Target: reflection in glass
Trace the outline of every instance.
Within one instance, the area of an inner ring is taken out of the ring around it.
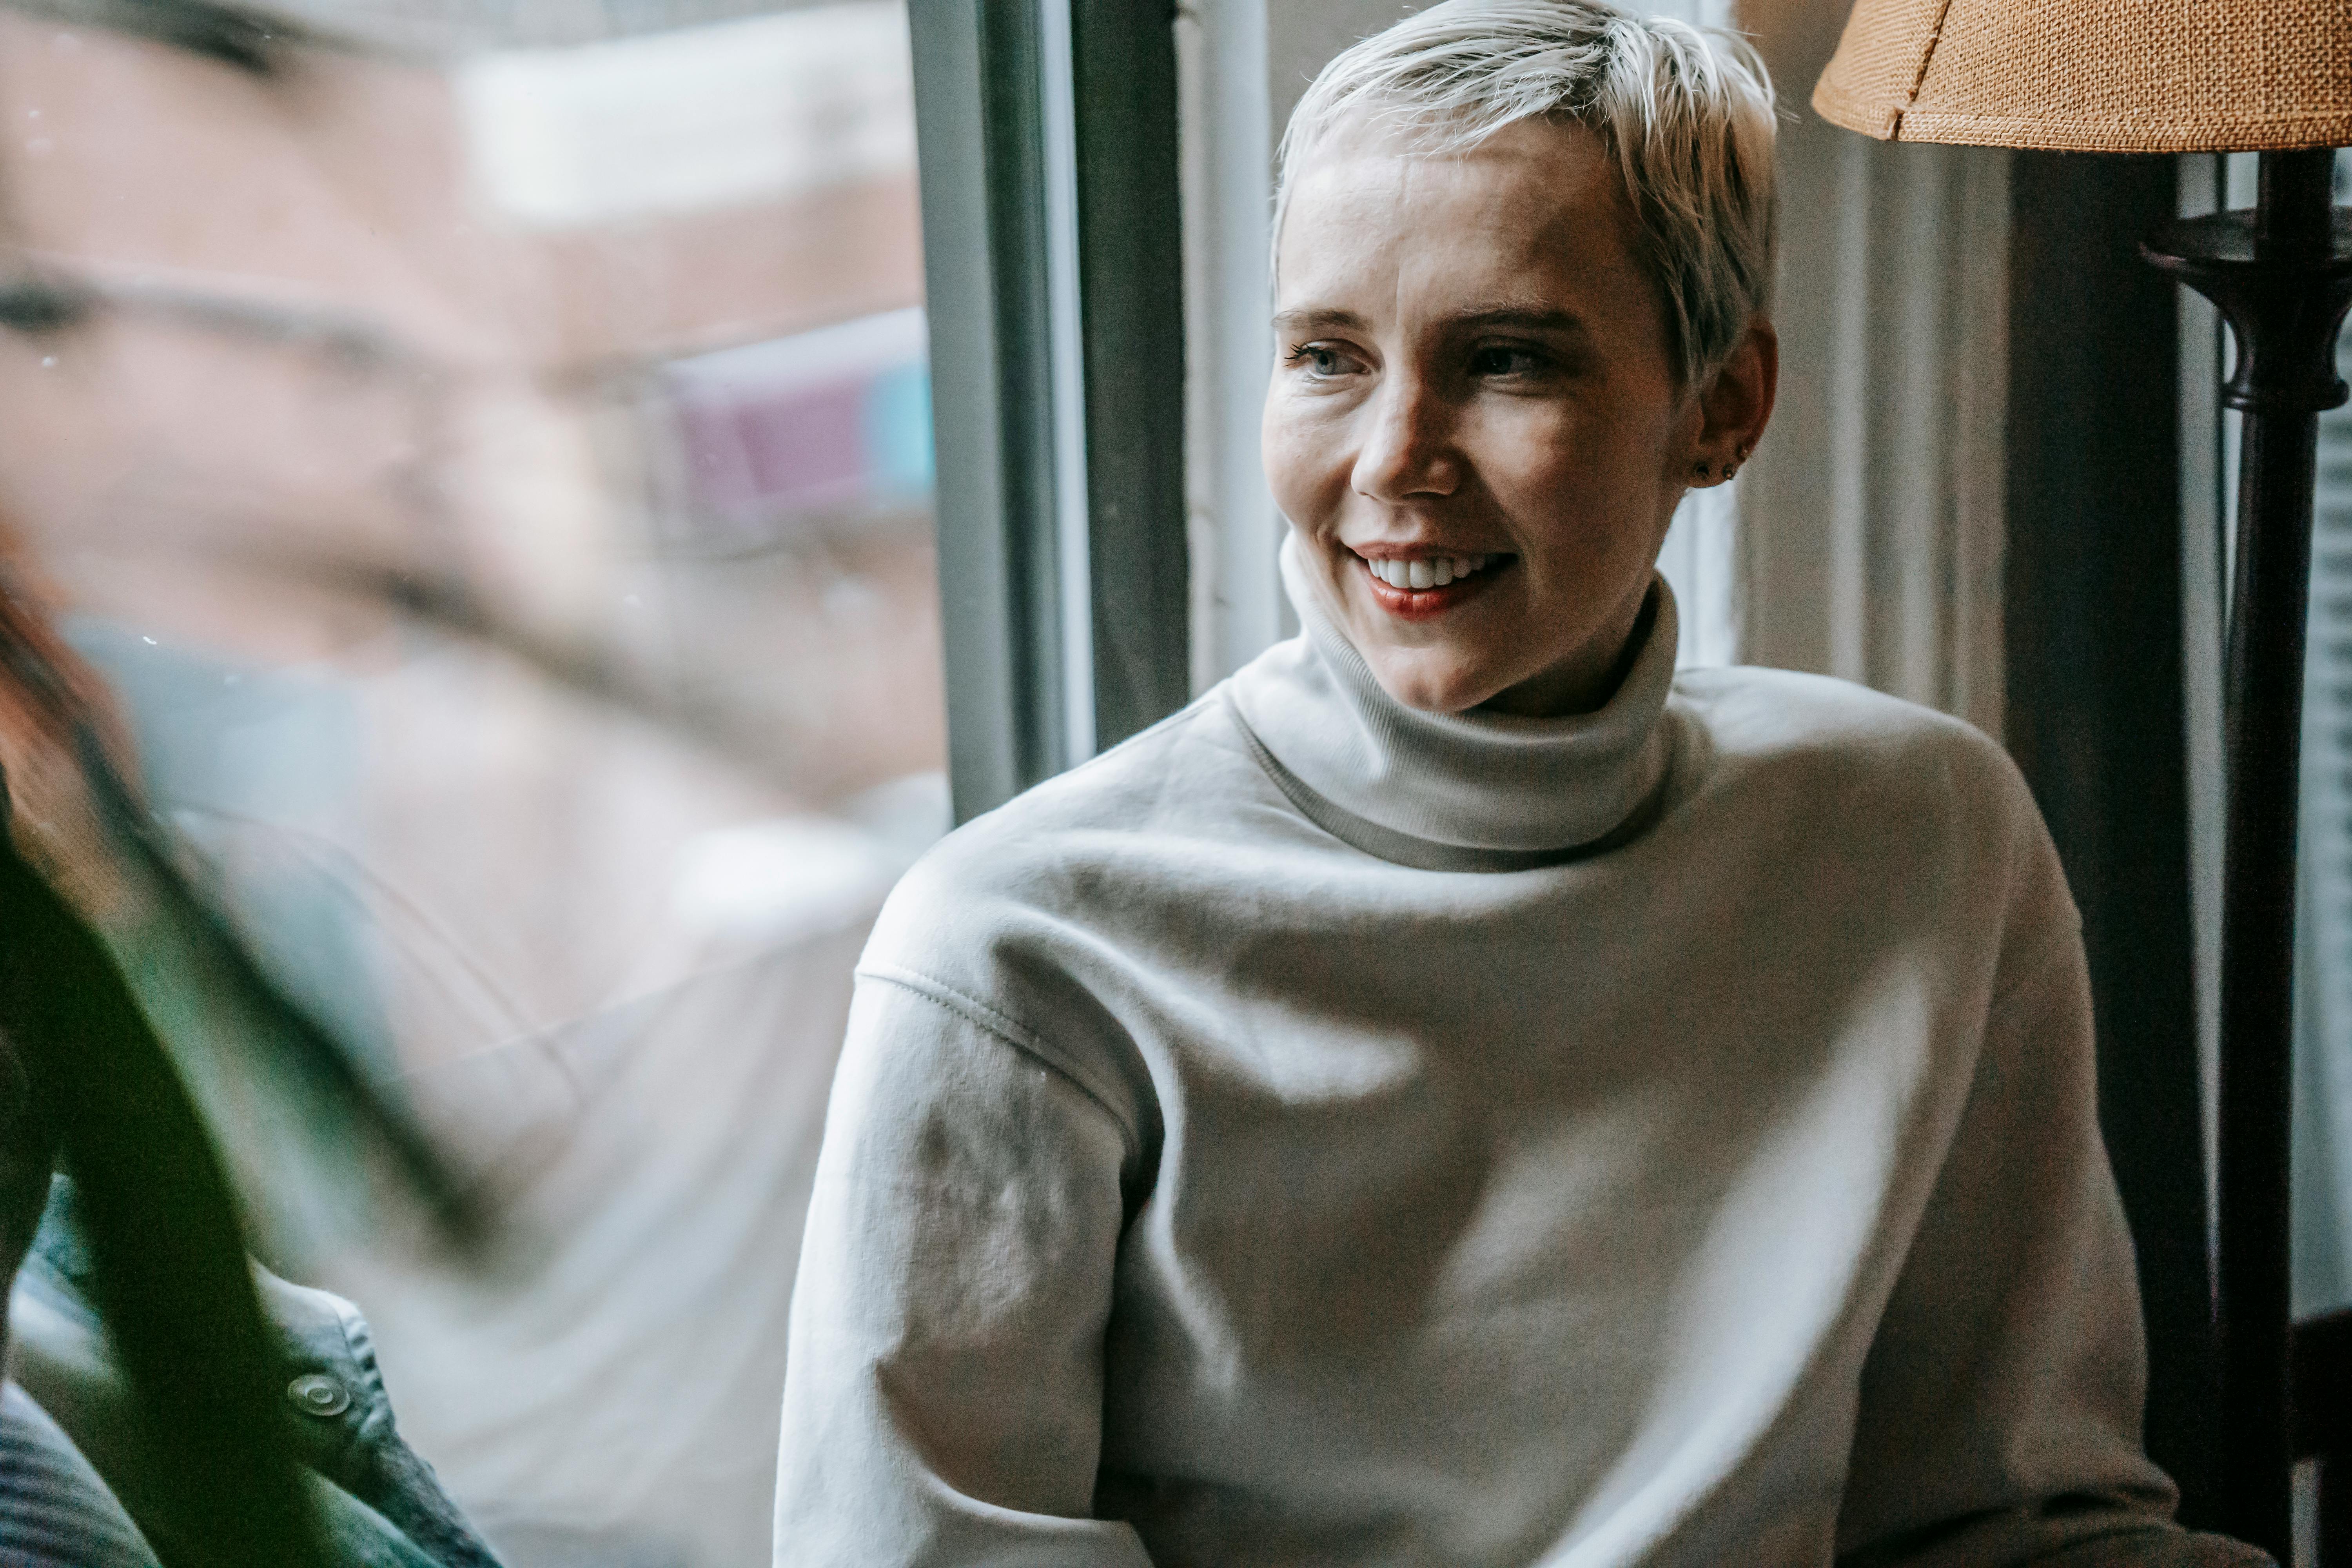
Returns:
[[[316,4],[257,32],[167,5],[0,14],[0,524],[121,698],[148,788],[288,984],[453,1137],[461,1160],[517,1203],[528,1240],[495,1275],[470,1276],[387,1234],[357,1244],[323,1223],[255,1139],[237,1152],[274,1264],[355,1298],[373,1321],[404,1427],[514,1564],[698,1564],[762,1560],[790,1274],[853,959],[881,892],[947,819],[911,101],[903,6],[867,0],[750,15],[649,5]]]

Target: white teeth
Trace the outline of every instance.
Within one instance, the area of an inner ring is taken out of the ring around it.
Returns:
[[[1366,566],[1372,575],[1391,586],[1407,591],[1424,591],[1434,587],[1447,585],[1485,569],[1493,556],[1477,555],[1407,560],[1400,558],[1366,559]]]

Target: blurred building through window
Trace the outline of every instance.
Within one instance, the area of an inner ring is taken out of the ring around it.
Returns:
[[[0,9],[0,527],[121,696],[150,792],[281,973],[383,1073],[402,1076],[467,1164],[517,1202],[530,1242],[492,1277],[464,1273],[385,1236],[363,1246],[305,1226],[303,1196],[248,1151],[246,1183],[276,1262],[361,1301],[408,1432],[513,1563],[677,1568],[764,1560],[785,1303],[852,962],[881,892],[947,820],[920,262],[907,24],[898,0],[757,8],[653,0],[289,4],[266,20],[163,0]]]

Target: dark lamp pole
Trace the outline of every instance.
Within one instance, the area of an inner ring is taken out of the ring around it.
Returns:
[[[2231,326],[2237,359],[2222,401],[2244,414],[2225,691],[2227,817],[2222,928],[2218,1184],[2220,1204],[2215,1312],[2221,1386],[2216,1453],[2221,1529],[2291,1562],[2290,1199],[2293,1009],[2300,733],[2318,413],[2347,400],[2334,366],[2336,338],[2352,295],[2352,211],[2332,206],[2333,150],[2263,153],[2257,207],[2168,224],[2142,247],[2151,262],[2210,298]]]

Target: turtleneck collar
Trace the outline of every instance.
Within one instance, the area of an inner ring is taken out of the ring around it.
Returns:
[[[1301,635],[1271,649],[1234,676],[1229,697],[1261,762],[1300,810],[1334,836],[1381,858],[1426,869],[1513,870],[1560,863],[1616,846],[1645,828],[1662,795],[1670,748],[1669,728],[1660,722],[1673,680],[1678,624],[1673,597],[1662,576],[1654,580],[1645,639],[1615,694],[1597,711],[1561,718],[1533,719],[1474,711],[1444,715],[1410,709],[1388,694],[1340,628],[1302,562],[1295,538],[1284,542],[1281,563],[1285,585],[1302,624]]]

